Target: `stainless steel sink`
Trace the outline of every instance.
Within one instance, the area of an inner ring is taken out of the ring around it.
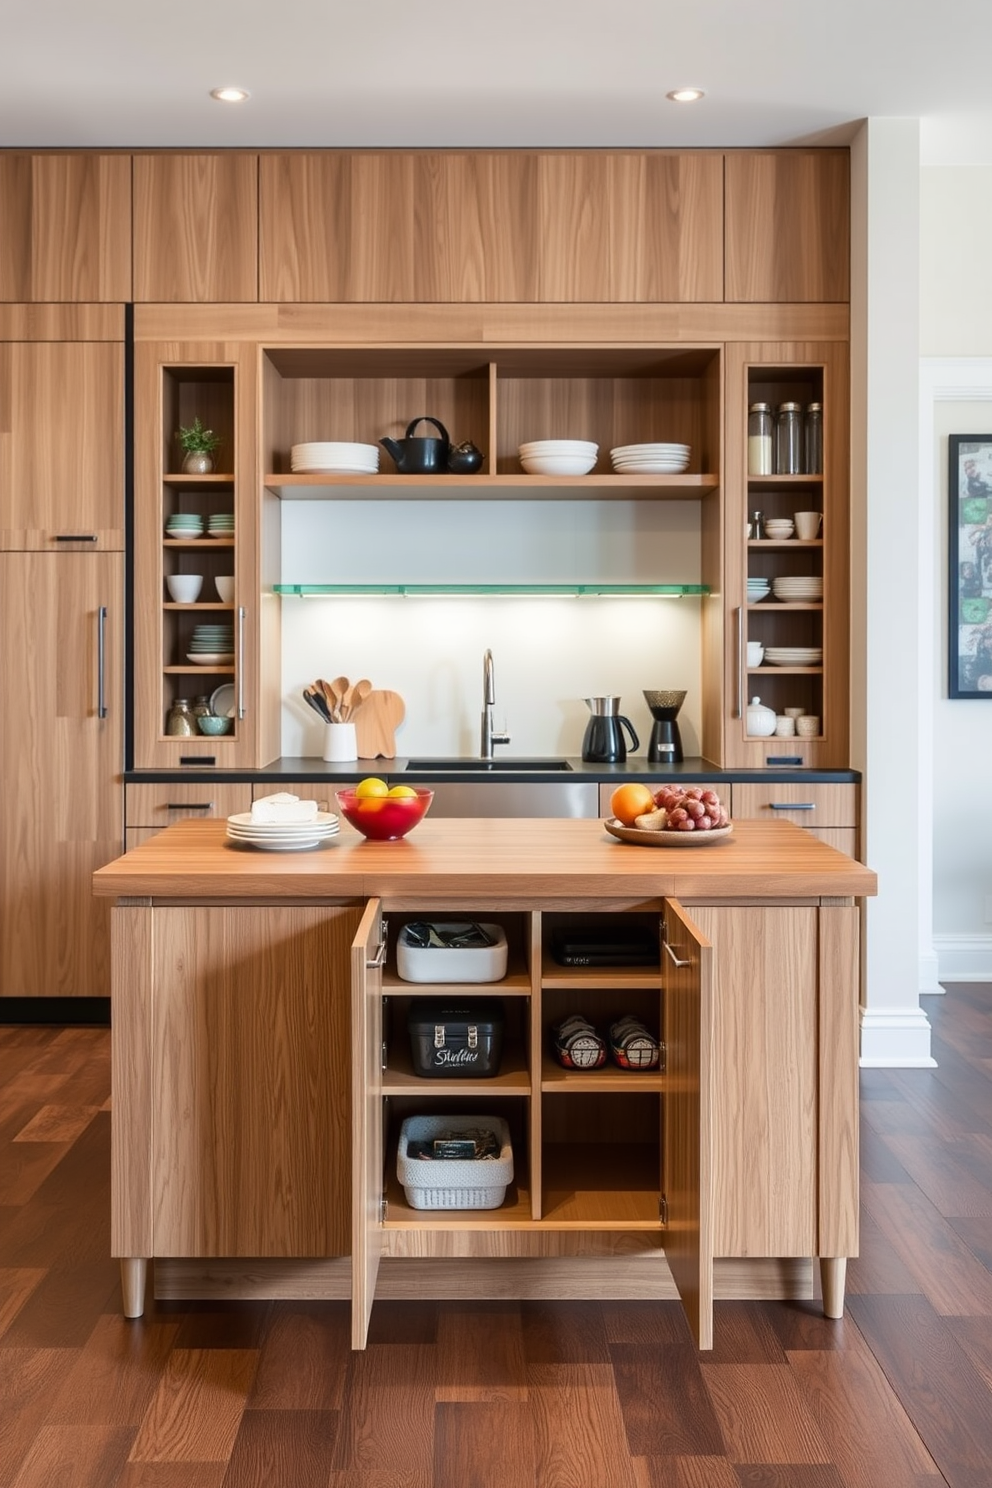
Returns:
[[[500,757],[491,760],[459,757],[448,759],[409,759],[406,768],[408,773],[427,773],[466,772],[473,773],[499,771],[528,772],[536,773],[550,771],[558,772],[571,771],[573,766],[565,759],[527,759]]]

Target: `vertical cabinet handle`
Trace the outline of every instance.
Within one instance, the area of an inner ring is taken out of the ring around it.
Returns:
[[[690,959],[680,959],[675,951],[667,940],[663,942],[665,950],[675,967],[680,968],[688,967],[692,964]]]
[[[97,612],[98,679],[97,716],[102,719],[107,717],[108,711],[106,703],[105,677],[106,645],[106,624],[108,611],[107,606],[100,605]]]
[[[735,717],[740,718],[744,716],[745,697],[745,660],[744,623],[745,611],[743,606],[738,606],[737,611],[737,693]]]
[[[237,666],[237,717],[241,719],[245,718],[244,687],[245,653],[245,630],[246,610],[245,606],[239,606],[237,611],[238,621]]]

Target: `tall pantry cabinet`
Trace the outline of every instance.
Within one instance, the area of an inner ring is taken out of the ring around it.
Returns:
[[[108,912],[91,893],[91,872],[120,853],[122,841],[124,578],[124,351],[122,306],[0,305],[0,659],[5,685],[0,721],[0,789],[5,809],[0,841],[0,997],[105,997],[109,986]]]

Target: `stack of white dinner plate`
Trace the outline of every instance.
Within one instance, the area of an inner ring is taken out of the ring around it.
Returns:
[[[823,581],[821,577],[808,576],[776,577],[772,582],[772,587],[775,597],[781,601],[790,602],[813,602],[822,599],[823,591]]]
[[[234,513],[213,513],[208,516],[208,523],[207,528],[209,536],[218,538],[234,536]]]
[[[773,665],[791,667],[800,667],[819,666],[822,662],[822,648],[816,647],[766,647],[764,655],[766,661]]]
[[[222,665],[234,660],[234,634],[232,625],[216,624],[201,624],[193,627],[186,659],[198,665]]]
[[[687,471],[690,459],[690,446],[685,444],[656,442],[620,446],[610,450],[611,458],[615,472],[625,474],[677,474]]]
[[[341,828],[336,813],[318,812],[313,819],[301,822],[275,822],[269,823],[253,822],[251,812],[242,812],[227,817],[227,835],[231,840],[244,843],[268,851],[289,851],[311,849],[336,836]]]
[[[749,603],[757,603],[766,598],[771,591],[770,582],[764,578],[747,578],[747,597]]]
[[[292,445],[291,451],[291,471],[297,473],[374,474],[378,472],[379,450],[377,445],[356,442],[328,441]]]
[[[518,448],[520,463],[525,471],[532,474],[555,475],[580,475],[588,473],[595,465],[598,454],[598,444],[588,441],[565,439],[549,439],[523,443]]]

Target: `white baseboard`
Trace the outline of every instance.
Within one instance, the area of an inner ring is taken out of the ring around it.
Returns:
[[[944,990],[940,984],[939,971],[939,959],[937,954],[935,950],[928,953],[921,952],[919,959],[919,995],[940,995]]]
[[[916,1005],[898,1009],[877,1009],[862,1007],[860,1011],[860,1036],[861,1042],[860,1063],[862,1067],[899,1068],[935,1067],[936,1063],[930,1052],[931,1026],[924,1011]]]
[[[933,942],[938,961],[940,982],[992,982],[992,934],[956,934],[952,935],[934,935]]]

